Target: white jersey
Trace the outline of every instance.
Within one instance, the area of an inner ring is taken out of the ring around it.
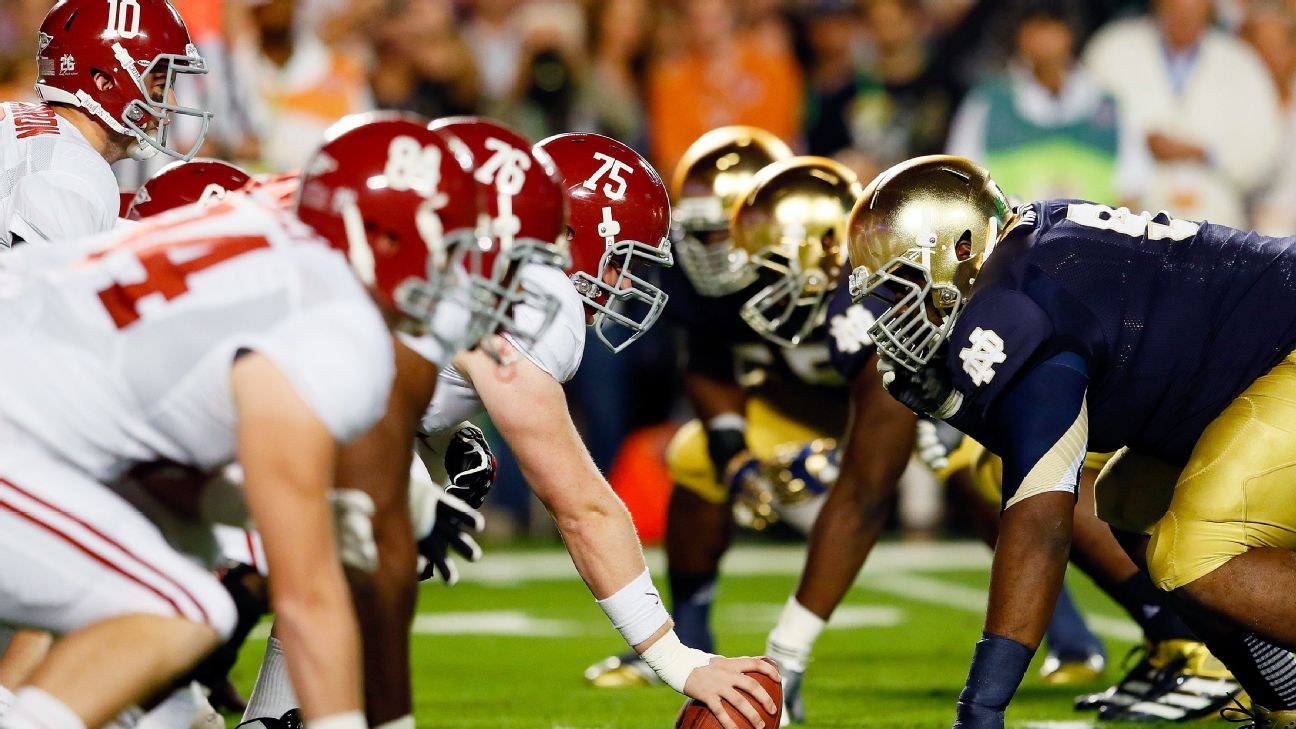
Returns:
[[[0,104],[0,246],[10,247],[15,236],[30,242],[80,238],[111,230],[117,220],[120,207],[118,187],[110,166],[75,127],[45,104],[9,102]]]
[[[384,412],[395,369],[390,336],[380,314],[344,259],[295,218],[256,196],[235,196],[204,211],[188,208],[69,246],[15,249],[8,257],[0,287],[0,350],[7,354],[0,383],[0,416],[33,436],[59,456],[103,480],[113,479],[133,463],[165,459],[210,470],[235,457],[236,415],[230,383],[230,368],[241,351],[256,351],[274,362],[337,440],[345,443],[370,427]]]
[[[552,266],[528,265],[521,272],[523,284],[529,290],[554,296],[560,304],[552,324],[533,345],[518,348],[521,354],[560,383],[565,383],[575,376],[582,358],[586,331],[584,308],[581,298],[566,274]],[[484,407],[472,384],[452,365],[441,369],[432,401],[420,424],[419,454],[431,470],[440,468],[445,444],[461,423],[483,413]],[[530,328],[537,326],[544,316],[542,311],[523,303],[514,314],[521,327]],[[421,354],[426,348],[418,340],[402,336],[403,342]],[[434,479],[442,475],[438,470],[433,472]]]

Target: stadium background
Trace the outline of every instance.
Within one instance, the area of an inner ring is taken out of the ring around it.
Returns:
[[[1289,235],[1296,226],[1296,0],[675,0],[175,0],[212,71],[178,92],[217,114],[204,155],[233,161],[259,172],[299,167],[331,122],[349,113],[375,108],[412,110],[431,117],[468,113],[498,117],[534,139],[570,129],[603,132],[643,151],[667,178],[683,149],[704,130],[724,124],[752,124],[773,131],[799,151],[836,157],[865,179],[909,156],[948,151],[983,161],[1010,194],[1023,199],[1075,196]],[[669,486],[661,456],[673,429],[690,415],[679,386],[677,333],[662,325],[616,358],[591,337],[579,376],[567,386],[573,411],[595,459],[633,510],[646,543],[659,538]],[[954,546],[938,560],[971,553],[928,574],[919,551],[896,552],[898,580],[866,576],[851,600],[861,627],[913,641],[912,631],[887,626],[882,605],[899,605],[913,619],[939,621],[948,629],[923,636],[903,687],[866,725],[897,726],[907,700],[940,698],[912,726],[941,725],[979,622],[985,580],[984,550]],[[539,642],[520,651],[567,649],[574,670],[618,648],[614,634],[600,625],[587,641],[559,641],[565,620],[598,625],[593,606],[570,578],[537,588],[508,571],[533,569],[556,537],[543,511],[531,498],[503,444],[496,442],[503,473],[488,506],[488,544],[505,555],[467,571],[469,584],[425,598],[450,612],[485,598],[512,617],[510,603],[568,605],[547,619],[525,612],[514,634]],[[420,697],[421,726],[548,726],[594,710],[601,716],[649,713],[642,726],[657,726],[674,697],[608,698],[581,691],[539,718],[499,723],[499,693],[469,693],[482,719],[445,719],[442,695]],[[793,584],[800,557],[792,549],[754,560],[785,559],[789,568],[751,572],[727,583],[737,602],[720,620],[721,649],[757,653],[780,601]],[[0,99],[31,99],[36,33],[49,0],[0,0]],[[811,689],[810,704],[838,691],[841,724],[827,708],[814,726],[860,725],[853,692],[888,679],[862,678],[858,667],[889,655],[884,647],[826,640],[814,673],[821,676],[839,661],[841,673]],[[492,643],[466,633],[435,655],[456,657],[453,667],[415,651],[430,670],[515,687],[526,681],[525,662],[491,660]],[[930,479],[907,479],[895,522],[903,538],[946,533],[942,493]],[[1014,715],[1064,716],[1066,691],[1026,688]],[[1079,590],[1117,647],[1134,634],[1084,585]],[[116,166],[123,190],[132,190],[156,168],[129,161]],[[534,691],[550,699],[570,674]],[[249,682],[255,656],[245,655],[239,679]],[[542,551],[518,553],[502,546],[511,541]],[[948,618],[949,603],[975,607]],[[639,726],[628,718],[608,726]]]

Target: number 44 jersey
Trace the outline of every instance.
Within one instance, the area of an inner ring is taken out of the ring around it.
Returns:
[[[1206,425],[1247,386],[1296,348],[1296,238],[1271,238],[1208,223],[1195,223],[1077,201],[1054,200],[1023,207],[982,268],[968,302],[952,333],[946,362],[965,401],[951,423],[997,451],[1014,427],[1010,415],[995,412],[1017,382],[1038,364],[1063,353],[1078,355],[1087,371],[1088,451],[1106,452],[1128,445],[1154,456],[1183,462]]]
[[[394,371],[391,337],[381,316],[344,258],[297,219],[255,196],[238,195],[204,211],[191,207],[75,244],[14,251],[0,269],[0,416],[38,439],[53,452],[102,480],[112,479],[133,462],[167,459],[207,469],[234,459],[236,416],[230,383],[231,367],[241,352],[254,351],[272,360],[335,438],[344,443],[370,427],[384,410]]]

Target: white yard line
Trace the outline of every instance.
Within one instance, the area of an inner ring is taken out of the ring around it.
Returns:
[[[987,600],[987,592],[982,589],[915,574],[871,574],[866,571],[859,583],[864,587],[920,602],[939,605],[969,612],[984,613]],[[1137,625],[1126,619],[1088,613],[1084,617],[1094,632],[1105,637],[1137,642],[1143,636]]]
[[[878,546],[871,554],[864,574],[925,571],[984,569],[990,566],[990,551],[978,541],[921,543],[885,543]],[[578,576],[568,555],[559,549],[539,552],[509,552],[493,554],[488,549],[480,563],[463,566],[461,572],[465,583],[490,584],[514,584],[530,581],[572,580]],[[736,575],[799,575],[804,563],[805,545],[743,545],[733,549],[725,556],[721,574]],[[665,563],[662,550],[654,548],[645,551],[649,565],[655,574],[664,575]]]

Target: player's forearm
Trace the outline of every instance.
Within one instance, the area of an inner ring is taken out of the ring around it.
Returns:
[[[979,729],[1003,726],[1003,715],[1020,683],[1045,630],[1060,590],[1069,552],[1073,495],[1055,492],[1037,495],[1017,503],[1004,514],[992,569],[990,595],[984,634],[976,647],[966,683],[958,702],[956,728],[961,729]]]
[[[1003,514],[991,577],[989,605],[985,627],[986,631],[1015,640],[1031,648],[1037,647],[1042,639],[1062,584],[1070,552],[1074,496],[1063,491],[1034,496],[1011,507]]]
[[[839,482],[830,492],[809,536],[806,561],[796,593],[797,601],[820,618],[827,620],[850,588],[885,526],[889,505],[895,493],[895,485],[881,486],[863,498]]]
[[[605,483],[583,489],[585,494],[570,494],[546,504],[550,509],[578,572],[596,598],[603,599],[615,593],[643,573],[646,567],[640,543],[632,521],[624,505]]]
[[[745,413],[746,403],[746,395],[740,386],[735,383],[697,372],[686,372],[684,376],[685,389],[690,403],[699,419],[706,423],[718,415],[729,413],[740,414]]]

